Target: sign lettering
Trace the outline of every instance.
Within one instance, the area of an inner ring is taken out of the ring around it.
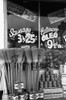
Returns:
[[[9,38],[10,40],[14,40],[15,41],[19,44],[23,43],[23,44],[27,43],[25,44],[35,44],[37,40],[37,37],[38,35],[36,31],[32,31],[31,28],[24,28],[17,30],[16,30],[12,28],[11,28],[9,32]]]
[[[43,42],[43,46],[44,44],[47,48],[51,49],[52,48],[56,48],[58,45],[57,39],[58,37],[58,30],[60,29],[56,28],[52,28],[46,27],[45,30],[42,26],[41,31],[41,41],[42,41],[41,45]]]

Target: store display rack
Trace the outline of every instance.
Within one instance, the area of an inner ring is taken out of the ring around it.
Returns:
[[[42,48],[43,49],[34,48],[30,49],[14,48],[15,49],[0,50],[0,80],[1,78],[0,86],[0,90],[3,90],[3,97],[4,98],[5,95],[8,96],[8,100],[39,100],[50,99],[65,98],[65,94],[66,88],[65,89],[66,81],[63,80],[66,80],[66,73],[65,69],[66,65],[66,50],[46,50]]]

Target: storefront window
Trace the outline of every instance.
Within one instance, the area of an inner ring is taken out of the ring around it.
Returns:
[[[66,8],[65,2],[61,2],[55,1],[54,2],[50,1],[47,1],[43,0],[45,1],[35,0],[37,1],[33,0],[32,1],[28,0],[23,0],[25,1],[19,0],[19,2],[15,1],[17,0],[10,1],[12,0],[8,0],[7,5],[7,20],[8,24],[7,22],[8,30],[8,46],[9,48],[16,47],[22,48],[26,47],[31,48],[31,47],[35,47],[47,49],[52,49],[65,48],[66,46],[65,47],[66,41],[66,31],[65,33],[66,29],[65,27],[66,25],[66,17],[65,19],[66,14],[66,10],[65,6]]]
[[[43,1],[43,0],[19,0],[19,2],[16,0],[7,0],[7,43],[7,47],[12,49],[5,50],[1,51],[1,52],[3,56],[2,58],[6,60],[4,60],[6,71],[6,80],[5,84],[7,84],[7,90],[9,94],[10,99],[13,98],[21,99],[28,100],[26,99],[35,100],[39,100],[59,98],[63,98],[66,94],[66,73],[65,69],[66,65],[66,49],[63,48],[66,48],[66,4],[65,2],[60,2],[54,1],[54,2],[46,0]],[[29,49],[23,49],[25,48],[31,48]]]
[[[31,47],[38,47],[38,16],[37,18],[38,10],[38,2],[30,1],[31,2],[19,0],[20,2],[15,1],[17,0],[13,0],[13,2],[12,2],[8,0],[7,4],[8,16],[7,18],[8,22],[8,47],[19,47],[21,48],[26,47],[30,48]]]
[[[40,35],[40,47],[43,48],[48,49],[46,48],[50,49],[63,48],[64,48],[64,47],[66,43],[65,44],[66,39],[65,38],[66,36],[64,31],[65,31],[66,22],[65,13],[66,13],[65,8],[66,7],[65,3],[59,2],[45,2],[47,1],[43,2],[41,0],[40,5],[40,32],[41,30]]]

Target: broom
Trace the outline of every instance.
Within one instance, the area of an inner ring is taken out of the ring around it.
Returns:
[[[30,91],[31,93],[31,90],[32,86],[31,88],[32,76],[31,72],[32,74],[31,69],[31,65],[32,61],[31,50],[29,49],[25,49],[26,62],[26,84],[27,86],[26,87],[29,93]]]

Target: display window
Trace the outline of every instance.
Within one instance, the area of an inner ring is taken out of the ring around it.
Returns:
[[[19,2],[15,0],[11,1],[12,0],[7,0],[7,21],[8,33],[7,37],[9,38],[7,38],[8,44],[7,42],[7,47],[11,48],[14,47],[20,48],[29,47],[27,48],[35,47],[49,49],[55,49],[64,48],[66,47],[65,43],[66,45],[66,37],[65,33],[66,29],[65,30],[66,22],[66,3],[61,1],[60,2],[56,1],[52,2],[54,1],[44,1],[46,0],[42,1],[38,0],[34,1],[35,0],[29,1],[31,0],[26,1],[26,0],[25,1],[21,1],[21,0]]]
[[[7,0],[7,41],[6,39],[7,45],[5,44],[8,49],[1,50],[0,52],[0,56],[1,60],[0,61],[1,79],[0,90],[3,90],[3,98],[8,98],[7,100],[52,100],[62,100],[66,99],[66,2],[59,1],[55,1],[49,0],[51,1],[41,0],[19,0],[19,3],[18,0]],[[4,87],[3,85],[4,83]]]
[[[10,48],[14,47],[18,47],[22,48],[26,47],[30,48],[31,47],[38,47],[38,16],[37,18],[38,10],[38,3],[33,1],[32,2],[30,1],[31,2],[25,1],[25,2],[21,0],[19,1],[21,2],[16,2],[16,0],[13,0],[13,2],[8,0],[7,3],[7,18],[8,24],[7,22],[8,28],[8,47]],[[36,12],[35,10],[36,8]]]
[[[65,3],[61,2],[40,2],[40,46],[41,48],[45,48],[46,50],[46,48],[51,49],[65,48],[65,27],[66,21],[65,14],[66,16],[65,12],[66,14],[65,7]],[[45,5],[45,9],[43,9],[44,7]]]

